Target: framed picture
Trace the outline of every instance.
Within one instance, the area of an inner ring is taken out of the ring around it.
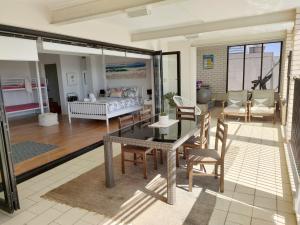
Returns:
[[[70,86],[74,86],[78,85],[78,77],[76,73],[72,72],[68,72],[66,75],[67,77],[67,85]]]
[[[107,79],[127,79],[138,78],[142,78],[146,77],[146,63],[143,61],[138,61],[136,62],[127,62],[123,63],[111,64],[106,65],[106,75]]]
[[[208,54],[210,55],[203,55],[203,69],[213,69],[214,67],[214,55],[212,54]]]

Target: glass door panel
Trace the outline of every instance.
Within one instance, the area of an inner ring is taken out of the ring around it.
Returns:
[[[277,93],[279,89],[279,79],[280,69],[281,49],[281,42],[277,42],[275,43],[268,43],[263,45],[264,50],[263,55],[262,79],[262,82],[261,89],[274,89]]]
[[[244,85],[244,89],[247,90],[256,89],[260,89],[261,69],[261,64],[262,58],[261,60],[262,52],[262,44],[257,44],[255,45],[246,45],[245,60],[245,68]]]
[[[162,110],[163,112],[162,95],[162,86],[163,88],[162,81],[162,53],[160,50],[153,55],[153,67],[154,85],[154,100],[155,110],[155,114],[160,113]]]
[[[11,213],[20,208],[19,204],[16,184],[16,180],[14,174],[11,154],[11,150],[9,136],[8,125],[5,113],[2,92],[0,89],[0,208],[10,213]]]
[[[229,47],[228,52],[228,89],[229,91],[238,90],[242,90],[243,88],[244,61],[244,57],[245,47],[243,46],[232,46],[234,47]]]
[[[162,54],[162,62],[163,80],[162,84],[163,104],[164,110],[167,114],[171,111],[175,111],[175,107],[174,103],[172,99],[174,95],[180,95],[180,52],[166,52]]]

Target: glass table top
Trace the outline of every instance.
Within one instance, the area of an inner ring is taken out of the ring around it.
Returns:
[[[159,121],[159,116],[157,115],[148,120],[141,121],[133,125],[109,134],[109,136],[118,137],[129,138],[143,140],[150,140],[158,142],[164,142],[173,143],[180,139],[180,138],[185,136],[192,131],[194,131],[200,127],[200,120],[199,115],[194,122],[194,120],[181,120],[168,127],[160,128],[149,127],[149,125],[155,123]],[[176,116],[171,114],[169,117],[171,119],[175,119]]]

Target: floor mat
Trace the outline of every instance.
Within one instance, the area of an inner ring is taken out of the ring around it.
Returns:
[[[45,194],[44,198],[68,205],[72,207],[77,207],[94,212],[96,212],[103,216],[103,223],[98,224],[129,224],[133,225],[138,224],[149,224],[196,225],[207,225],[215,206],[219,184],[218,180],[213,177],[197,177],[194,181],[194,185],[193,192],[188,192],[188,180],[186,177],[186,169],[183,167],[177,169],[177,186],[176,190],[177,200],[176,204],[172,206],[165,203],[166,191],[166,163],[159,166],[157,171],[152,169],[151,157],[148,161],[149,165],[148,176],[147,180],[143,179],[142,167],[130,164],[126,164],[126,174],[121,174],[120,161],[120,156],[114,157],[114,166],[116,185],[114,188],[106,188],[105,185],[104,164],[97,167],[68,182]],[[167,218],[168,221],[163,221]]]
[[[23,161],[27,160],[34,157],[50,151],[58,147],[56,145],[46,144],[39,143],[31,141],[24,141],[26,142],[22,142],[15,144],[12,145],[12,154],[13,162],[15,163],[19,163]]]

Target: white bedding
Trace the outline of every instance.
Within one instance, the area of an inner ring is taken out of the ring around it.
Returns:
[[[111,113],[116,111],[119,110],[134,106],[140,106],[142,105],[139,97],[132,98],[128,98],[110,97],[100,97],[102,98],[97,98],[97,101],[95,102],[102,103],[107,103],[108,105],[108,113]]]

